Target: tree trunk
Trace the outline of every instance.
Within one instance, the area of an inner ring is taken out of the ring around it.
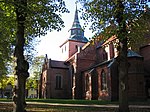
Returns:
[[[1,98],[4,98],[4,95],[3,88],[1,88]]]
[[[15,74],[17,77],[16,85],[15,87],[14,94],[13,98],[14,104],[13,112],[23,112],[27,111],[25,109],[26,104],[25,99],[25,88],[26,80],[29,75],[28,71],[29,67],[29,65],[27,61],[25,60],[24,55],[24,51],[25,37],[24,39],[25,23],[26,15],[27,1],[25,0],[15,0],[16,6],[15,5],[16,13],[17,19],[16,17],[17,25],[16,43],[14,55],[16,58],[17,65],[15,69],[16,69],[16,74]]]
[[[120,42],[123,43],[123,45],[121,49],[120,47],[119,56],[119,63],[118,67],[119,73],[119,112],[129,112],[128,101],[128,68],[127,53],[127,45],[125,41],[126,41],[125,39],[124,42]]]
[[[119,42],[118,52],[119,51],[118,57],[117,61],[118,59],[118,63],[119,77],[119,112],[129,112],[128,101],[128,67],[127,52],[128,48],[127,47],[127,37],[126,24],[124,18],[124,6],[122,2],[122,0],[117,0],[116,5],[116,19],[118,23],[119,28],[117,38],[118,36]]]

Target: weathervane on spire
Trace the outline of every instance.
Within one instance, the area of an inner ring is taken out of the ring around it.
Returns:
[[[78,0],[76,0],[75,5],[76,3],[76,10],[77,8]]]
[[[77,12],[77,8],[78,0],[76,0],[75,5],[76,3],[76,10]]]
[[[79,0],[76,0],[75,4],[77,5],[78,1]]]

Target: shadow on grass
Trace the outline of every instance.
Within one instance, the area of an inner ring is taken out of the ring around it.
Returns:
[[[27,112],[117,112],[118,108],[107,108],[101,107],[103,108],[86,107],[80,107],[64,106],[58,106],[60,105],[55,106],[42,104],[28,104],[26,108],[27,110]],[[12,112],[13,108],[13,104],[11,103],[0,103],[0,112]],[[130,108],[130,112],[150,112],[149,107],[148,109],[144,108],[146,109],[138,108]]]

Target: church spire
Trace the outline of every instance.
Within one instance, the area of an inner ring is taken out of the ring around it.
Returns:
[[[87,38],[85,37],[84,36],[84,32],[82,28],[81,27],[78,16],[77,4],[76,2],[76,7],[74,19],[73,24],[70,30],[71,30],[71,33],[70,40],[75,40],[83,42],[88,42]]]
[[[74,19],[74,21],[71,29],[78,28],[80,28],[81,30],[81,26],[79,21],[78,16],[77,3],[76,5],[76,9]]]

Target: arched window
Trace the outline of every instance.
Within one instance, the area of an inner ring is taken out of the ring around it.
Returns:
[[[102,70],[101,77],[101,90],[106,90],[107,88],[107,79],[106,74],[104,70]]]

